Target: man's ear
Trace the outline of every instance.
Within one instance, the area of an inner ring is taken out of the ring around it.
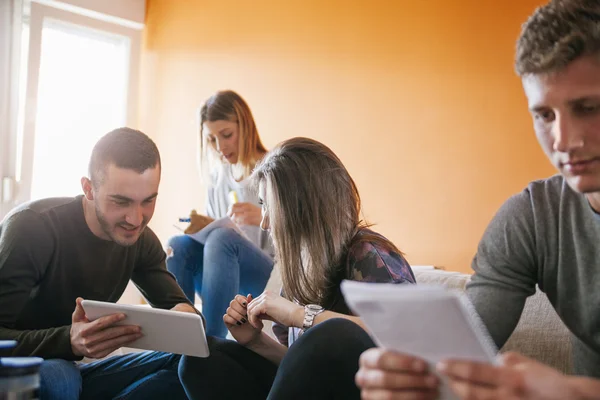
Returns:
[[[93,192],[92,188],[92,184],[90,179],[86,177],[82,177],[81,180],[81,185],[85,196],[87,200],[94,200]]]

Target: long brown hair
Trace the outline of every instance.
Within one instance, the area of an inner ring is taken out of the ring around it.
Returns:
[[[276,260],[281,272],[284,294],[289,298],[304,304],[324,304],[338,283],[335,278],[345,266],[348,249],[355,243],[364,241],[375,242],[390,251],[402,254],[393,244],[381,236],[363,231],[369,225],[361,220],[361,203],[357,186],[340,160],[327,146],[309,138],[294,138],[283,142],[267,154],[257,166],[252,177],[256,185],[264,188],[264,200],[265,213],[269,220],[271,234],[275,248]]]
[[[214,144],[208,143],[203,133],[203,124],[208,121],[212,122],[220,120],[235,122],[238,124],[239,140],[239,155],[238,162],[243,168],[244,173],[243,178],[249,177],[258,159],[257,154],[263,155],[267,151],[262,143],[251,111],[248,105],[240,95],[233,91],[229,90],[220,91],[211,96],[201,107],[199,115],[200,135],[199,139],[200,147],[200,163],[202,168],[206,163],[210,164],[211,160],[219,158]],[[208,151],[211,151],[213,157],[208,156]],[[212,169],[213,165],[209,165],[209,169]]]

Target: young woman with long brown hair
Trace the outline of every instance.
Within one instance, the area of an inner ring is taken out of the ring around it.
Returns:
[[[210,175],[208,186],[206,215],[192,215],[204,225],[229,215],[245,235],[241,235],[238,230],[230,228],[219,228],[211,231],[203,245],[186,235],[175,236],[169,240],[168,249],[167,268],[175,277],[189,299],[193,302],[197,291],[202,299],[202,310],[207,322],[206,331],[209,336],[226,337],[227,330],[222,318],[231,298],[239,293],[262,293],[273,268],[272,249],[268,234],[260,230],[261,212],[256,192],[249,189],[249,177],[256,164],[267,152],[262,143],[250,108],[239,94],[229,90],[217,92],[204,103],[200,110],[200,148],[201,172],[206,176]],[[229,199],[231,192],[235,192],[238,202],[233,204]]]
[[[240,397],[246,399],[281,399],[304,398],[309,399],[360,398],[354,380],[360,353],[373,344],[364,330],[362,321],[349,310],[340,291],[342,279],[373,282],[416,283],[410,267],[396,246],[384,237],[372,231],[361,219],[361,204],[357,187],[339,158],[325,145],[308,138],[295,138],[282,143],[269,153],[258,165],[252,176],[262,203],[262,228],[270,231],[283,284],[282,293],[266,292],[257,297],[237,295],[231,302],[223,319],[236,342],[210,338],[211,356],[205,359],[185,357],[180,364],[180,376],[190,399],[216,399]],[[274,321],[274,331],[278,340],[273,339],[263,331],[263,320]],[[352,347],[344,347],[344,337],[352,339]]]

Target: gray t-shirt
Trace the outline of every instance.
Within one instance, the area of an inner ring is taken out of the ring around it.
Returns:
[[[239,182],[234,179],[229,164],[221,164],[211,176],[213,182],[208,191],[207,206],[206,214],[213,219],[218,219],[226,217],[228,209],[230,205],[229,194],[231,191],[235,191],[239,202],[246,202],[259,206],[259,201],[257,191],[250,186],[249,179],[245,179]],[[268,233],[262,230],[257,226],[244,225],[239,228],[244,232],[251,242],[271,256],[275,253],[270,239]]]
[[[502,346],[511,334],[518,322],[527,297],[535,293],[536,284],[545,292],[560,317],[572,333],[572,338],[575,374],[600,377],[600,219],[590,206],[585,196],[572,190],[560,174],[547,179],[533,182],[522,192],[512,197],[502,206],[489,225],[480,243],[472,265],[475,273],[467,288],[467,293],[498,346]]]

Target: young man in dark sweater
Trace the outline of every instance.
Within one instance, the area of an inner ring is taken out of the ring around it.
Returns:
[[[137,326],[116,326],[122,315],[107,316],[92,322],[88,321],[81,306],[82,299],[117,302],[131,279],[153,307],[196,313],[195,308],[189,303],[173,276],[165,269],[165,254],[157,237],[147,225],[153,215],[160,180],[161,168],[159,152],[153,141],[141,132],[122,127],[105,135],[94,147],[89,166],[89,177],[81,180],[84,195],[73,198],[50,198],[27,203],[11,211],[0,224],[0,339],[14,339],[19,343],[13,352],[13,356],[39,356],[45,359],[41,369],[41,399],[95,399],[118,398],[186,398],[177,375],[179,355],[151,352],[118,356],[88,364],[78,364],[74,362],[83,358],[101,358],[144,335]]]
[[[524,26],[517,47],[516,70],[521,78],[539,143],[560,174],[544,180],[533,182],[522,192],[509,199],[490,223],[480,243],[473,263],[474,275],[467,289],[467,293],[498,346],[502,346],[515,328],[527,297],[535,293],[536,284],[545,292],[559,315],[571,332],[575,376],[567,376],[517,354],[506,355],[502,366],[450,360],[439,365],[438,370],[448,377],[452,388],[461,399],[600,399],[600,321],[600,0],[554,0],[537,10]],[[430,373],[422,360],[382,349],[373,349],[364,353],[356,380],[362,390],[362,399],[433,399],[437,397],[439,380]]]

